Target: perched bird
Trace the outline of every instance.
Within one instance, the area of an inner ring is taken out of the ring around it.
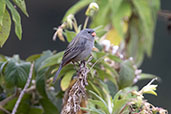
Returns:
[[[94,37],[96,36],[96,32],[95,34],[94,30],[90,29],[85,29],[81,31],[76,35],[76,36],[69,44],[66,49],[63,56],[62,61],[59,67],[53,80],[53,82],[55,82],[57,77],[59,74],[62,68],[69,63],[72,62],[82,61],[89,56],[91,52],[94,45]]]

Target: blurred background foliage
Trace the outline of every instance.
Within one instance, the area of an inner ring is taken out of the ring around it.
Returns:
[[[118,0],[100,0],[94,1],[90,0],[80,0],[67,11],[62,22],[61,27],[57,28],[54,38],[58,36],[60,40],[70,42],[72,39],[82,28],[87,26],[87,20],[92,20],[88,24],[90,27],[96,29],[97,37],[95,44],[96,47],[92,53],[94,59],[93,59],[88,67],[98,61],[89,73],[87,90],[88,98],[88,106],[81,109],[92,113],[109,114],[120,114],[132,112],[139,112],[143,113],[147,111],[154,113],[165,111],[165,110],[156,108],[145,101],[143,94],[148,93],[156,95],[154,91],[156,87],[144,84],[147,89],[139,89],[135,85],[138,80],[155,78],[155,75],[144,73],[139,69],[145,55],[151,56],[154,37],[154,32],[157,16],[157,12],[160,8],[160,0],[150,0],[138,1],[134,0],[130,1]],[[1,113],[7,112],[11,112],[16,101],[21,88],[23,88],[27,79],[29,73],[30,63],[34,61],[35,64],[32,82],[21,102],[17,113],[20,114],[24,113],[37,114],[55,114],[60,112],[62,105],[62,100],[64,92],[73,84],[75,79],[72,78],[76,72],[72,64],[67,65],[61,72],[55,85],[52,85],[52,79],[61,61],[63,54],[63,52],[56,53],[56,51],[45,51],[40,54],[32,55],[25,60],[20,59],[19,55],[14,55],[13,57],[9,57],[2,55],[0,57],[0,70],[1,74],[0,79],[1,83],[0,84],[1,90],[0,99]],[[1,24],[1,30],[2,30],[0,38],[2,47],[9,35],[11,23],[11,19],[8,12],[9,9],[15,24],[15,31],[17,36],[21,39],[21,26],[20,17],[16,10],[9,0],[1,0],[4,5],[0,6],[3,10]],[[85,14],[86,15],[85,22],[81,24],[78,23],[75,14],[85,7],[87,7],[91,2],[96,2],[99,6],[94,9],[89,6]],[[17,5],[26,16],[28,16],[26,10],[24,1],[17,0],[12,2]],[[12,95],[15,97],[8,102],[2,104],[3,101]],[[6,6],[9,8],[7,11]]]

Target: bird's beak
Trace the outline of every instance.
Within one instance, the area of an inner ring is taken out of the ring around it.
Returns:
[[[92,36],[95,37],[96,35],[95,31],[94,33],[93,31]]]

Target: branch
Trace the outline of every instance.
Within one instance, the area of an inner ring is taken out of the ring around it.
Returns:
[[[15,92],[14,94],[6,98],[0,102],[0,106],[2,107],[3,106],[10,101],[16,97],[17,95]]]
[[[167,10],[160,10],[158,13],[158,15],[168,19],[171,19],[171,12]]]
[[[26,90],[28,87],[30,83],[32,77],[33,71],[34,63],[32,63],[30,69],[29,76],[23,90],[22,90],[16,103],[11,114],[15,114],[19,105],[19,103],[21,102],[22,96],[23,98],[25,91],[26,93]]]
[[[79,110],[80,112],[80,106],[81,102],[86,96],[85,86],[88,84],[87,81],[87,77],[88,69],[86,65],[88,64],[86,63],[81,63],[80,67],[77,73],[77,77],[78,77],[76,81],[73,85],[69,90],[65,92],[64,98],[68,98],[64,100],[66,100],[66,103],[64,103],[63,110],[62,108],[61,114],[76,114]]]

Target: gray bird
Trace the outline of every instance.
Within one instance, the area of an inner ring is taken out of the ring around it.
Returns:
[[[89,56],[91,52],[94,45],[94,37],[96,36],[96,32],[95,34],[94,30],[90,29],[85,29],[81,31],[80,31],[72,41],[71,41],[67,47],[63,56],[62,61],[59,67],[53,80],[53,82],[55,82],[57,77],[64,66],[71,62],[83,61],[83,60]]]

